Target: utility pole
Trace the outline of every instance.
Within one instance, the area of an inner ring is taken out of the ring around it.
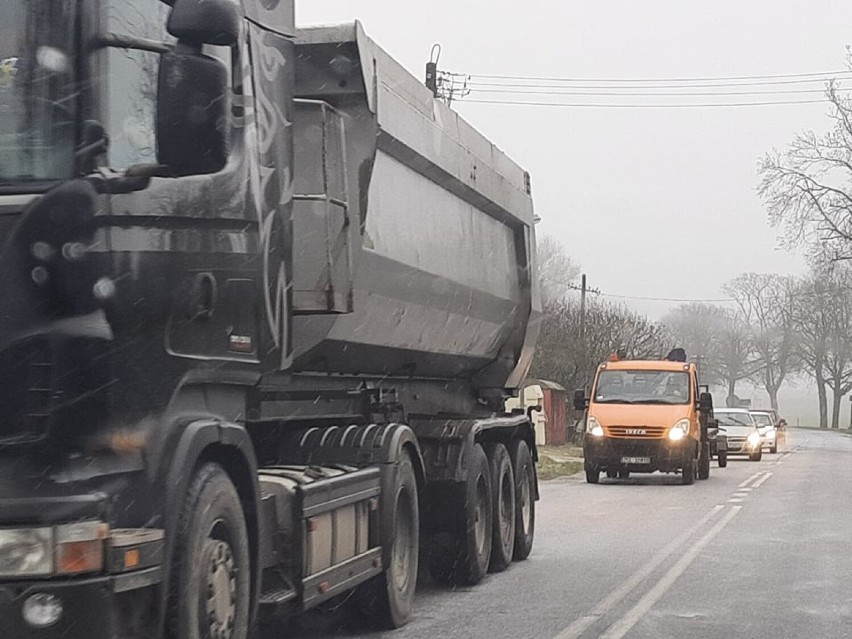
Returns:
[[[586,303],[587,285],[587,277],[585,273],[581,277],[581,290],[580,313],[580,339],[584,344],[585,340]]]

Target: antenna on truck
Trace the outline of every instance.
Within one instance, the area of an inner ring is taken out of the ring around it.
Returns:
[[[426,66],[426,77],[425,84],[432,92],[435,98],[440,99],[450,106],[455,99],[467,96],[470,92],[468,85],[471,76],[465,74],[443,71],[438,69],[441,52],[441,45],[436,43],[432,49],[430,60]]]

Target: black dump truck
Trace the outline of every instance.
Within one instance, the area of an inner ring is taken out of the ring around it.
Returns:
[[[537,492],[535,438],[527,416],[503,409],[529,370],[541,313],[534,266],[534,220],[528,175],[366,37],[360,25],[296,30],[292,0],[5,0],[0,7],[0,554],[0,638],[246,638],[260,622],[274,623],[344,596],[385,626],[403,625],[411,613],[420,556],[438,581],[468,585],[529,555],[533,542]]]

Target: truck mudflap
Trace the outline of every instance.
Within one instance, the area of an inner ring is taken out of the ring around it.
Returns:
[[[110,532],[103,545],[103,568],[99,574],[79,577],[63,576],[46,579],[12,580],[7,578],[0,581],[0,637],[20,639],[88,639],[92,637],[107,639],[139,639],[152,636],[155,630],[152,624],[156,617],[156,586],[162,582],[163,531],[151,529],[117,529]]]
[[[674,442],[666,440],[656,440],[648,441],[625,439],[595,438],[587,435],[584,446],[584,456],[586,465],[597,470],[607,470],[622,469],[634,472],[674,472],[682,468],[688,462],[689,456],[695,453],[695,441],[690,439]]]

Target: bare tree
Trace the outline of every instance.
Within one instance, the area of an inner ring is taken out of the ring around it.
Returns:
[[[755,379],[768,393],[773,410],[778,410],[778,392],[787,377],[796,371],[798,366],[796,343],[797,337],[794,322],[794,305],[796,286],[793,278],[776,274],[766,274],[746,273],[725,284],[725,291],[735,299],[743,319],[750,328],[753,349],[758,358],[758,369],[755,373]]]
[[[794,306],[794,325],[799,337],[797,344],[798,356],[804,372],[814,379],[817,388],[819,407],[819,428],[828,428],[828,408],[826,374],[826,365],[829,336],[832,330],[832,295],[822,276],[816,273],[798,283]]]
[[[569,257],[565,248],[557,239],[549,235],[541,235],[537,241],[537,252],[538,270],[543,302],[547,303],[564,299],[580,273],[580,267]]]
[[[760,181],[758,191],[766,202],[771,222],[782,227],[790,244],[808,243],[814,250],[815,256],[832,261],[852,259],[852,97],[840,91],[835,82],[830,82],[826,94],[831,104],[831,129],[822,135],[809,131],[797,135],[784,153],[773,151],[765,156],[759,167]]]

